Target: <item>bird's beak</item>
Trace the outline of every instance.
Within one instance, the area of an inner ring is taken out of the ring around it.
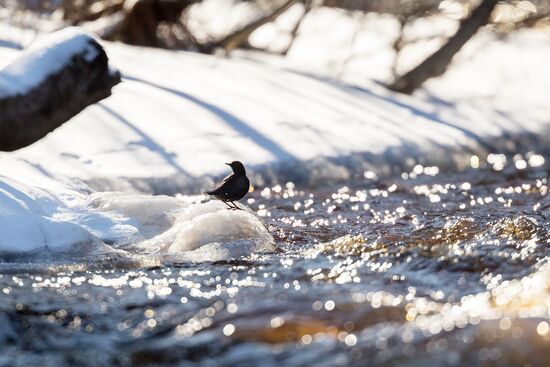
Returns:
[[[231,166],[231,163],[225,163],[226,165]]]

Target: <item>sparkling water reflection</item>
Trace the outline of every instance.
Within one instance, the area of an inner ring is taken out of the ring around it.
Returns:
[[[143,254],[134,257],[76,258],[64,259],[45,254],[4,257],[0,262],[0,365],[85,366],[112,365],[303,365],[470,365],[550,365],[550,283],[547,173],[542,156],[532,154],[528,157],[489,156],[485,162],[472,156],[471,170],[458,174],[442,174],[437,167],[415,166],[396,180],[378,180],[375,174],[366,171],[363,179],[343,186],[306,190],[289,183],[254,191],[247,203],[265,222],[281,250],[271,254],[255,254],[238,260],[198,263],[169,262]]]

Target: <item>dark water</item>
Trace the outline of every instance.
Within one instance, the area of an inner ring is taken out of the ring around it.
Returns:
[[[91,258],[4,258],[0,267],[0,366],[92,366],[191,365],[380,366],[475,366],[550,365],[550,323],[549,206],[547,171],[538,165],[543,158],[504,164],[496,158],[483,169],[473,169],[457,174],[440,174],[436,168],[419,166],[397,179],[379,180],[367,173],[366,178],[342,185],[311,190],[295,188],[293,183],[254,191],[248,205],[264,218],[281,251],[227,261],[199,263],[165,263],[141,259]]]

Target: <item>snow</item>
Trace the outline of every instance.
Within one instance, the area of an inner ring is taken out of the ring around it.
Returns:
[[[26,93],[39,85],[51,75],[62,69],[77,54],[83,55],[85,60],[90,61],[96,57],[98,52],[97,48],[91,43],[93,36],[76,27],[68,27],[50,34],[41,38],[35,42],[28,48],[21,52],[17,60],[5,67],[0,73],[0,98],[4,98]]]
[[[133,195],[111,192],[95,193],[70,205],[60,196],[54,196],[46,191],[4,178],[0,183],[0,229],[3,234],[0,238],[0,253],[26,252],[40,250],[57,252],[78,249],[81,255],[86,252],[117,252],[108,243],[119,249],[135,246],[147,254],[163,256],[170,255],[171,261],[214,261],[245,255],[256,252],[272,252],[275,248],[274,240],[259,218],[247,208],[240,211],[229,211],[222,202],[190,203],[177,198],[166,196]],[[75,192],[71,198],[83,196]]]
[[[412,98],[391,93],[376,81],[388,80],[391,74],[392,44],[399,28],[392,17],[368,15],[360,21],[333,9],[315,9],[305,20],[295,44],[286,59],[239,52],[231,59],[188,53],[132,47],[119,44],[104,43],[112,64],[123,72],[123,83],[116,87],[112,97],[89,108],[39,142],[15,154],[32,162],[48,157],[56,162],[45,168],[55,177],[78,177],[97,191],[112,190],[175,194],[179,192],[196,193],[213,185],[212,176],[225,174],[223,161],[238,159],[250,166],[257,186],[272,182],[274,177],[311,184],[344,179],[367,170],[389,173],[405,169],[403,156],[428,164],[449,168],[463,167],[468,164],[470,151],[482,155],[509,145],[504,136],[539,134],[548,128],[548,106],[544,92],[550,76],[549,69],[540,67],[540,61],[550,57],[550,34],[544,30],[516,32],[504,41],[489,32],[483,32],[474,38],[457,57],[457,61],[445,76],[428,82],[427,87]],[[430,37],[441,29],[451,34],[457,25],[451,19],[417,20],[409,26],[409,38]],[[416,42],[404,50],[397,69],[407,70],[442,42],[430,39],[425,42]],[[290,29],[300,10],[295,8],[272,25],[261,28],[253,38],[256,43],[272,44],[276,33],[271,28]],[[242,4],[234,10],[247,15],[251,10]],[[355,29],[358,33],[351,48],[349,40]],[[206,10],[217,2],[211,0],[205,3]],[[199,13],[197,25],[205,21]],[[241,19],[236,16],[229,26]],[[224,26],[215,20],[216,27]]]
[[[112,65],[123,73],[123,81],[109,98],[90,107],[37,143],[14,153],[0,154],[0,231],[0,252],[61,251],[83,244],[109,251],[143,252],[172,261],[220,260],[274,249],[273,239],[261,221],[251,210],[229,211],[219,202],[202,203],[203,197],[160,196],[155,194],[198,193],[212,187],[219,176],[227,173],[224,161],[243,160],[255,186],[291,180],[308,186],[340,181],[371,171],[380,176],[408,171],[417,163],[439,166],[440,170],[467,167],[472,154],[484,155],[490,152],[543,151],[549,142],[550,112],[546,92],[550,70],[541,66],[541,60],[550,59],[549,32],[524,30],[502,40],[485,31],[474,38],[459,55],[451,70],[412,96],[395,95],[374,80],[387,80],[391,73],[391,43],[397,29],[395,21],[386,17],[368,19],[350,50],[349,39],[353,25],[334,26],[346,20],[341,13],[325,9],[307,21],[287,59],[239,52],[228,58],[104,43]],[[29,87],[25,71],[48,45],[46,41],[23,52],[26,68],[6,67],[13,77],[25,75],[15,89]],[[74,50],[83,46],[86,36],[70,28],[47,42]],[[10,63],[20,50],[0,46],[0,64]],[[252,37],[257,42],[270,42],[274,29],[260,30]],[[421,35],[433,23],[411,25]],[[58,62],[41,60],[40,74]],[[403,57],[400,67],[405,69],[418,61]],[[437,45],[431,42],[417,46],[425,53]],[[320,28],[332,32],[329,39],[322,34],[315,36]],[[291,13],[295,20],[300,13],[295,9]],[[320,39],[332,48],[319,46]]]
[[[167,261],[210,261],[223,260],[259,252],[269,252],[275,249],[274,239],[257,216],[241,203],[242,211],[229,211],[223,203],[217,201],[203,202],[206,196],[190,197],[176,197],[159,195],[127,194],[119,192],[101,192],[89,193],[89,187],[71,178],[64,182],[50,177],[41,164],[28,162],[19,158],[14,158],[13,154],[1,153],[2,166],[0,182],[0,256],[4,253],[26,253],[40,251],[86,254],[125,253],[142,253],[148,256],[163,258]]]
[[[51,214],[59,204],[57,198],[48,192],[37,187],[29,186],[14,180],[3,177],[0,183],[0,229],[2,233],[0,240],[0,251],[10,252],[27,251],[46,248],[55,251],[66,249],[73,246],[95,243],[96,239],[88,232],[76,224],[55,219]]]

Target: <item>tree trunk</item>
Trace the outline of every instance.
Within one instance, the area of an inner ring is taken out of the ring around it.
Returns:
[[[459,52],[462,47],[481,27],[488,23],[491,14],[496,5],[498,0],[483,0],[479,6],[475,9],[469,17],[462,22],[460,27],[456,33],[437,51],[416,67],[402,76],[396,79],[388,88],[395,91],[407,94],[411,94],[427,80],[430,78],[442,75],[446,71],[452,60],[455,54]]]
[[[105,39],[119,41],[130,44],[143,46],[156,47],[162,47],[163,43],[157,33],[160,23],[167,23],[174,24],[178,22],[183,11],[199,0],[134,0],[130,1],[126,0],[122,9],[123,19],[114,31],[109,32]]]
[[[217,48],[223,48],[226,53],[238,48],[245,44],[248,40],[249,36],[258,28],[266,24],[274,21],[299,0],[287,0],[282,5],[275,9],[270,13],[264,16],[259,19],[248,24],[242,28],[228,35],[222,39],[206,47],[206,52],[212,52]]]
[[[0,151],[12,151],[30,145],[61,125],[91,104],[110,96],[112,87],[120,82],[120,75],[118,71],[109,68],[107,54],[93,37],[76,28],[68,28],[50,35],[35,45],[23,51],[17,59],[0,72]]]
[[[439,12],[438,7],[442,0],[418,0],[414,1],[394,0],[326,0],[322,0],[316,6],[320,6],[337,8],[354,11],[380,13],[384,13],[396,15],[406,15],[415,12],[418,7],[426,8],[430,12]]]
[[[292,30],[290,34],[290,40],[287,46],[284,50],[281,51],[281,55],[286,56],[293,45],[297,37],[299,29],[304,20],[312,9],[313,9],[312,0],[305,0],[304,5],[304,11],[302,15],[298,20]]]

